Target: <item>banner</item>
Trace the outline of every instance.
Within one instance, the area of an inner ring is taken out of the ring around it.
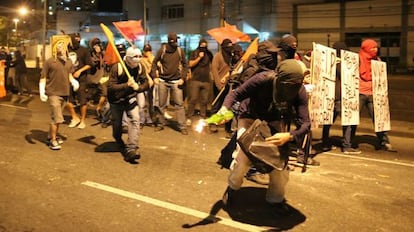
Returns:
[[[358,53],[350,52],[352,51],[341,50],[341,121],[343,126],[348,125],[358,125],[359,123],[360,110],[359,107],[359,57]]]
[[[388,95],[388,91],[387,72],[386,63],[381,61],[373,60],[371,61],[372,83],[373,93],[374,115],[374,122],[375,132],[389,131],[391,129],[390,122],[389,102]]]
[[[311,83],[315,86],[310,96],[310,109],[309,107],[312,128],[317,128],[321,124],[325,125],[333,123],[333,117],[335,94],[336,66],[336,50],[319,44],[313,43],[313,48],[311,62]]]

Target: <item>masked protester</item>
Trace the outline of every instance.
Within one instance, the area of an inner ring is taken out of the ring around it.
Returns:
[[[189,91],[190,92],[189,96],[187,114],[187,123],[188,127],[192,123],[191,118],[194,116],[195,106],[198,102],[200,106],[200,118],[206,118],[207,114],[207,108],[210,86],[211,84],[210,73],[213,56],[212,52],[208,48],[208,42],[204,39],[200,39],[198,48],[192,52],[190,58],[189,62],[189,66],[191,69],[191,73]]]
[[[68,53],[71,60],[74,66],[74,72],[72,73],[73,77],[77,79],[80,86],[78,92],[71,92],[70,99],[67,105],[67,107],[71,115],[72,119],[68,127],[72,128],[76,127],[79,129],[84,129],[86,126],[85,122],[87,110],[88,96],[88,84],[87,77],[88,71],[92,66],[91,56],[89,51],[87,48],[80,46],[81,37],[79,33],[70,34],[71,39],[71,43],[69,47]],[[79,103],[80,105],[80,118],[75,111],[74,106]]]
[[[134,163],[136,159],[141,157],[138,144],[139,138],[139,120],[139,110],[137,98],[136,94],[149,89],[149,84],[144,66],[140,64],[141,54],[140,49],[133,47],[129,47],[125,54],[124,59],[127,69],[133,80],[129,79],[125,71],[119,63],[112,66],[108,83],[108,98],[112,115],[112,133],[113,137],[120,147],[123,155],[126,162]],[[122,140],[122,122],[124,114],[126,115],[127,129],[128,139],[126,143]],[[124,46],[118,46],[119,50],[124,48]],[[124,51],[118,51],[121,53]]]
[[[273,169],[269,174],[270,178],[266,196],[266,200],[272,208],[276,214],[284,215],[289,213],[289,207],[287,207],[285,197],[285,187],[289,178],[289,172],[287,169],[287,163],[289,155],[288,142],[296,140],[297,137],[307,133],[309,129],[310,125],[308,106],[308,97],[302,83],[303,79],[303,71],[299,64],[294,60],[285,60],[279,64],[276,71],[269,71],[261,72],[255,75],[233,91],[225,98],[223,105],[218,114],[227,115],[233,104],[241,102],[239,110],[237,135],[238,139],[253,123],[257,119],[263,120],[267,122],[273,135],[267,138],[265,142],[277,146],[280,154],[280,160],[283,165],[281,169]],[[252,165],[252,163],[244,152],[238,145],[236,151],[236,156],[230,167],[230,172],[228,180],[228,187],[223,196],[223,202],[228,208],[233,206],[238,203],[234,201],[234,196],[241,187],[243,182],[244,177]],[[297,112],[298,116],[303,122],[299,128],[289,132],[286,127],[291,119],[293,109]]]
[[[378,46],[376,41],[372,39],[367,39],[362,42],[359,54],[360,65],[359,70],[359,93],[360,91],[359,100],[359,109],[361,110],[366,107],[370,116],[374,123],[375,113],[374,115],[373,96],[372,79],[371,60],[380,60],[378,56]],[[378,149],[393,152],[397,151],[392,147],[386,131],[382,131],[380,132],[375,132],[379,143],[377,147]]]
[[[278,45],[278,48],[280,48],[280,53],[279,51],[280,59],[281,60],[290,59],[294,59],[298,45],[297,38],[291,35],[285,35],[281,40]]]
[[[225,97],[229,90],[229,85],[227,85],[230,74],[232,67],[232,63],[234,55],[234,45],[230,39],[224,39],[220,45],[221,50],[214,55],[211,68],[211,72],[214,83],[213,87],[214,103],[211,110],[212,113],[216,113],[220,108]],[[231,122],[229,122],[225,125],[226,137],[230,137],[232,133],[231,126]],[[210,125],[210,132],[217,132],[218,130],[215,125]],[[219,93],[222,92],[222,94]]]
[[[186,124],[186,118],[184,106],[183,86],[187,77],[188,66],[184,51],[181,47],[179,47],[177,42],[179,38],[176,33],[168,33],[168,43],[162,45],[160,49],[158,50],[152,63],[151,76],[154,80],[155,85],[158,85],[159,107],[161,112],[160,117],[160,125],[157,126],[156,130],[158,131],[163,130],[166,123],[165,113],[167,109],[168,101],[168,95],[174,104],[179,132],[184,135],[188,135]]]
[[[79,83],[72,77],[73,66],[72,61],[68,57],[67,48],[69,40],[63,36],[59,36],[57,37],[52,37],[51,41],[52,51],[52,57],[46,60],[43,66],[39,83],[39,93],[41,101],[45,102],[47,101],[50,107],[51,113],[51,119],[48,136],[48,144],[50,149],[55,150],[60,150],[63,143],[62,138],[58,136],[59,125],[64,122],[63,111],[65,104],[67,103],[70,92],[70,84],[75,92],[79,87]]]

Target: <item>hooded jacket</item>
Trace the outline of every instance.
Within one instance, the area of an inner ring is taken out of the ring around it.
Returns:
[[[360,79],[359,86],[359,90],[361,94],[370,95],[372,95],[372,81],[371,64],[371,60],[375,59],[380,60],[377,56],[377,51],[371,49],[378,47],[376,41],[371,39],[367,39],[366,41],[365,39],[361,45],[361,48],[359,52],[360,65],[359,68]]]

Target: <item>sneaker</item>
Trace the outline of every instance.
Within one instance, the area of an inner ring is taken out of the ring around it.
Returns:
[[[61,149],[61,145],[59,144],[57,140],[50,140],[49,143],[49,148],[53,150],[59,150]]]
[[[128,133],[128,126],[122,126],[122,133]]]
[[[210,133],[217,133],[218,131],[217,125],[211,124],[210,123],[209,128]]]
[[[172,116],[167,112],[164,113],[164,118],[168,120],[170,120],[174,117]]]
[[[79,129],[84,129],[86,126],[84,122],[80,123],[77,127]]]
[[[187,119],[186,121],[186,125],[189,126],[193,125],[192,124],[192,120],[191,119]]]
[[[235,191],[237,191],[232,189],[228,186],[226,190],[223,195],[222,199],[222,203],[227,207],[231,206],[231,205],[233,201],[234,193]]]
[[[259,184],[264,185],[268,185],[269,183],[269,176],[268,174],[258,173],[253,173],[255,174],[248,175],[247,174],[246,179]]]
[[[156,132],[164,130],[164,127],[160,125],[159,125],[155,126],[154,132],[155,131]]]
[[[344,154],[351,155],[357,155],[362,153],[362,151],[360,149],[356,148],[343,148],[342,151]]]
[[[269,203],[269,204],[271,208],[272,212],[278,216],[286,216],[290,214],[290,208],[288,206],[285,201],[283,201],[279,203]]]
[[[332,146],[328,144],[322,144],[322,151],[325,152],[332,150]]]
[[[390,143],[386,143],[388,144],[381,145],[380,150],[382,150],[390,152],[396,152],[398,151],[394,149]]]
[[[180,131],[182,135],[188,135],[188,133],[187,129],[181,129]]]
[[[62,138],[58,136],[56,136],[56,141],[57,141],[59,145],[63,144],[64,142]],[[51,139],[49,136],[47,140],[49,143]]]
[[[124,156],[124,159],[125,161],[130,163],[135,162],[136,159],[140,159],[141,156],[139,152],[137,151],[129,150],[131,151],[126,152]]]
[[[320,162],[310,157],[308,157],[307,161],[307,165],[314,166],[320,166]],[[303,164],[305,163],[304,158],[303,156],[298,156],[297,159],[297,163]]]
[[[72,119],[69,125],[68,126],[69,128],[73,128],[77,126],[80,122],[80,119]]]

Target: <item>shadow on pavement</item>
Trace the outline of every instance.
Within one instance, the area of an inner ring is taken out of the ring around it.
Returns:
[[[225,208],[221,200],[217,201],[210,210],[210,215],[198,222],[193,224],[184,224],[182,228],[191,228],[197,226],[202,226],[219,222],[220,218],[215,217],[221,208],[226,211],[232,220],[247,224],[258,226],[270,227],[271,228],[263,231],[283,231],[293,228],[306,220],[306,216],[300,212],[300,211],[288,204],[290,212],[289,215],[281,216],[274,213],[271,208],[265,200],[266,188],[250,187],[246,187],[239,190],[234,195],[232,206]]]
[[[30,131],[30,134],[26,134],[25,137],[25,139],[28,143],[32,144],[36,144],[36,140],[37,141],[46,145],[48,145],[48,133],[49,132],[35,129]],[[67,139],[61,136],[63,140],[65,140]]]
[[[114,141],[110,141],[112,142],[105,142],[101,144],[96,144],[97,146],[95,148],[95,152],[122,152],[122,150],[120,146]]]

